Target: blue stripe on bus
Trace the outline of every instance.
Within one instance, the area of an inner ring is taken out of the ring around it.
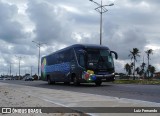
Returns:
[[[51,65],[46,66],[48,65],[45,66],[45,71],[46,73],[50,73],[53,72],[58,71],[62,72],[67,73],[70,71],[70,63],[68,62],[64,63]]]

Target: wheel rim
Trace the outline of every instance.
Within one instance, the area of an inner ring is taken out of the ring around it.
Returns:
[[[78,83],[77,82],[76,76],[74,79],[74,84]]]
[[[48,80],[48,84],[51,84],[50,77]]]
[[[75,76],[73,83],[75,84],[73,85],[79,85],[80,84]]]

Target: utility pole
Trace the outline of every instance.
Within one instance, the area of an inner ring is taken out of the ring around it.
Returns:
[[[115,4],[112,3],[108,5],[103,5],[102,0],[101,1],[101,3],[100,4],[92,0],[88,0],[96,4],[97,5],[98,5],[97,9],[96,7],[95,10],[100,13],[100,45],[102,45],[102,17],[103,13],[107,12],[108,10],[104,7],[108,6],[112,6]]]
[[[11,76],[11,62],[10,64],[10,78]]]
[[[10,65],[10,72],[9,70],[10,74],[10,78],[12,74],[12,64],[15,64],[13,63],[9,63]]]
[[[26,74],[26,68],[25,70],[25,76]]]
[[[19,62],[19,81],[20,79],[20,62],[22,58],[21,56],[15,56],[18,58]]]
[[[37,41],[33,41],[31,42],[35,43],[39,50],[38,53],[39,51],[38,58],[38,81],[39,79],[39,74],[40,62],[40,50],[41,46],[45,43],[35,42]]]
[[[32,67],[34,66],[31,66],[31,77],[32,75]]]

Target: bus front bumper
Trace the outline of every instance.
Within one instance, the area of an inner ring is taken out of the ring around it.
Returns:
[[[102,75],[95,74],[96,78],[96,80],[87,80],[80,78],[79,77],[79,82],[85,83],[86,82],[96,82],[94,81],[101,80],[103,82],[113,82],[115,79],[115,74],[114,73],[110,73],[112,74]]]
[[[110,77],[114,77],[115,75],[113,72],[112,74],[102,75],[94,75],[98,78],[105,78]]]
[[[109,81],[114,81],[115,79],[115,74],[113,72],[112,74],[102,75],[94,75],[98,78],[96,79],[101,79],[102,81],[111,82]]]

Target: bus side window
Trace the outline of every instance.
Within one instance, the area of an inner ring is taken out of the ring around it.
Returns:
[[[70,55],[70,50],[68,50],[64,52],[64,56],[63,61],[66,62],[70,62],[71,54]]]
[[[78,58],[80,66],[85,67],[85,60],[84,62],[85,59],[83,54],[79,54],[79,60]]]
[[[60,54],[57,54],[57,64],[61,63],[61,59]]]

